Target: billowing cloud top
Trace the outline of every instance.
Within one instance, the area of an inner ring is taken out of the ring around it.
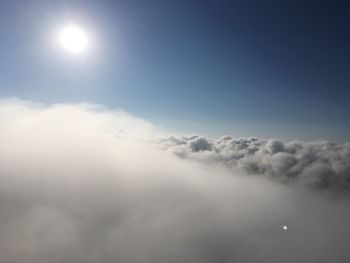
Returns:
[[[307,142],[294,141],[286,143],[278,139],[263,140],[255,138],[240,138],[236,139],[226,135],[218,140],[210,140],[204,137],[198,136],[181,136],[179,137],[169,137],[161,140],[161,144],[163,148],[174,153],[182,158],[196,160],[212,164],[223,164],[232,169],[239,170],[249,174],[262,174],[285,182],[300,183],[320,188],[324,188],[336,190],[344,190],[350,187],[350,143],[339,145],[325,141]]]
[[[0,263],[35,263],[39,262],[60,263],[165,263],[259,262],[280,263],[304,262],[310,263],[349,262],[348,244],[350,240],[348,226],[350,219],[350,203],[347,195],[340,195],[335,199],[321,192],[312,192],[307,188],[292,187],[261,177],[240,175],[240,169],[250,173],[260,173],[279,178],[303,178],[324,187],[347,186],[349,155],[349,145],[335,145],[323,142],[315,143],[283,143],[277,140],[237,139],[225,137],[217,141],[210,141],[202,137],[172,137],[157,143],[151,142],[160,136],[156,128],[149,123],[126,113],[86,104],[64,104],[48,106],[16,100],[2,100],[0,104]],[[172,152],[186,159],[178,158]]]

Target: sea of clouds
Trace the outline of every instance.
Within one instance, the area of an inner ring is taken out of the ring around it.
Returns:
[[[350,262],[348,247],[350,240],[350,202],[348,194],[349,174],[349,144],[338,145],[327,142],[284,142],[277,140],[260,140],[255,138],[235,139],[227,136],[215,141],[197,136],[166,136],[150,123],[124,112],[90,104],[64,104],[46,105],[14,99],[1,99],[0,104],[0,263],[80,263],[175,263],[276,262],[341,263]],[[288,230],[283,230],[284,225],[288,225]]]
[[[340,144],[336,144],[326,141],[303,142],[299,141],[284,142],[277,139],[264,140],[256,138],[233,138],[230,136],[225,136],[217,140],[213,140],[200,136],[170,136],[160,140],[162,148],[173,153],[182,158],[194,160],[209,164],[221,164],[233,170],[238,170],[246,174],[259,175],[264,175],[270,178],[291,184],[300,184],[318,189],[325,189],[338,192],[347,190],[350,185],[350,143]]]

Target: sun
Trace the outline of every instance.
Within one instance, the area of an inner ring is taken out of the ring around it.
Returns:
[[[59,33],[59,44],[68,52],[72,54],[80,54],[85,53],[88,47],[89,41],[88,42],[88,37],[84,30],[80,28],[80,27],[73,24],[71,24],[62,28],[60,32]]]

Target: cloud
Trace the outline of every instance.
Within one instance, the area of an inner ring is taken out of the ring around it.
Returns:
[[[274,176],[289,169],[292,163],[299,162],[299,155],[306,155],[302,159],[307,163],[314,159],[315,165],[298,164],[294,171],[303,170],[306,177],[322,174],[333,176],[334,167],[341,170],[344,147],[321,143],[314,144],[266,142],[254,138],[235,140],[227,136],[214,143],[203,137],[171,137],[160,144],[153,141],[161,135],[152,124],[123,112],[87,104],[70,104],[44,105],[11,99],[0,101],[0,254],[2,263],[16,262],[89,263],[134,262],[147,263],[182,262],[186,263],[243,262],[348,262],[348,244],[350,236],[347,230],[350,217],[350,203],[346,195],[339,196],[335,199],[324,194],[287,186],[261,177],[244,176],[232,168],[238,165],[257,171],[270,165]],[[323,166],[330,167],[320,156],[329,160],[339,160],[330,171]],[[177,158],[172,152],[176,153],[186,159]],[[283,230],[282,225],[288,225],[288,231]],[[316,149],[328,149],[321,153]],[[239,160],[249,157],[244,163]],[[260,163],[259,158],[267,159]]]
[[[247,174],[259,174],[285,182],[310,186],[316,189],[328,189],[334,191],[344,191],[350,187],[350,143],[341,144],[341,145],[325,141],[305,142],[294,141],[290,142],[284,142],[276,139],[264,140],[253,138],[233,138],[229,136],[225,136],[218,140],[211,140],[198,136],[173,137],[163,138],[160,142],[162,148],[179,156],[182,158],[200,161],[204,163],[217,164],[222,164],[236,171],[239,170]]]

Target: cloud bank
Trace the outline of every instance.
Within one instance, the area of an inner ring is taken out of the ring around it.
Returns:
[[[247,174],[260,174],[283,182],[310,186],[319,189],[328,189],[336,191],[344,191],[350,187],[350,143],[339,145],[327,141],[305,142],[293,141],[287,143],[277,139],[263,140],[255,138],[233,138],[229,136],[225,136],[217,140],[210,140],[204,137],[198,136],[175,136],[165,138],[160,141],[162,148],[173,153],[182,158],[200,161],[204,163],[217,164],[222,164],[236,171],[237,169]]]
[[[314,193],[302,188],[295,188],[260,177],[246,176],[228,166],[233,162],[233,152],[251,158],[284,158],[282,154],[291,154],[295,158],[309,146],[312,159],[321,153],[313,152],[326,144],[308,146],[295,143],[295,152],[285,150],[289,144],[273,141],[264,142],[253,138],[234,146],[234,140],[227,137],[214,143],[199,137],[166,139],[161,144],[152,142],[161,135],[152,124],[121,111],[111,111],[102,107],[85,104],[44,105],[16,100],[1,100],[0,108],[0,255],[2,263],[35,263],[39,262],[66,263],[115,263],[153,263],[270,262],[349,262],[348,245],[350,234],[347,230],[350,217],[350,202],[346,194],[334,199],[321,193]],[[338,159],[327,155],[328,160],[345,160],[340,153],[346,152],[345,146],[328,145],[329,149],[340,146],[340,150],[330,150],[325,152],[339,155]],[[271,170],[274,176],[278,176],[278,171],[285,173],[285,168],[275,165]],[[177,158],[172,152],[176,153],[186,159]],[[283,225],[288,225],[288,231],[283,230]],[[235,158],[238,164],[242,158]]]

